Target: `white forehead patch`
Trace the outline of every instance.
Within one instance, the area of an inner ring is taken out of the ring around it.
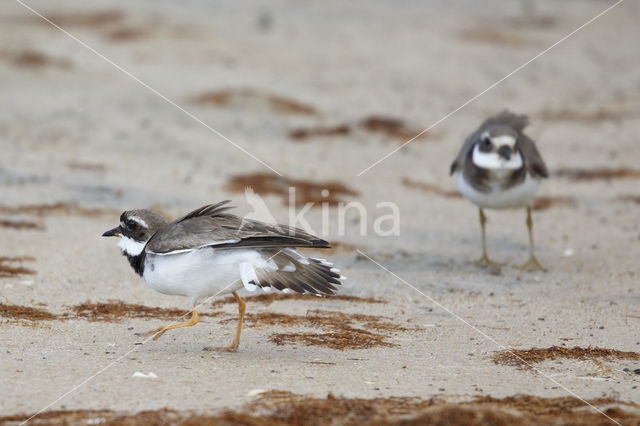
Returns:
[[[495,170],[513,170],[521,168],[523,164],[522,155],[518,152],[514,153],[509,160],[506,160],[497,153],[495,152],[481,152],[477,144],[473,149],[472,160],[475,165],[481,168]]]
[[[136,256],[140,254],[143,250],[147,242],[138,242],[121,234],[120,234],[118,243],[118,247],[122,250],[122,252],[127,254],[131,256]]]
[[[506,145],[512,148],[514,148],[516,142],[515,138],[509,135],[500,135],[502,136],[498,136],[490,138],[493,144],[498,147]]]

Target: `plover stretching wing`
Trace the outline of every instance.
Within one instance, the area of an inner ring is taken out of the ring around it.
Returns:
[[[186,296],[190,298],[193,305],[192,318],[187,321],[159,327],[144,335],[157,339],[168,330],[195,325],[199,320],[196,306],[199,301],[217,294],[232,293],[238,302],[239,310],[239,320],[234,340],[225,350],[237,350],[245,312],[245,303],[236,292],[243,288],[252,292],[258,288],[318,294],[334,294],[344,278],[327,260],[304,256],[293,249],[297,247],[330,248],[329,243],[299,229],[282,225],[272,225],[257,221],[244,219],[226,212],[230,208],[224,200],[219,204],[206,205],[172,222],[168,221],[158,213],[147,209],[125,211],[120,218],[120,224],[102,235],[119,237],[118,245],[134,269],[152,289],[165,294]]]
[[[505,209],[525,207],[527,212],[526,224],[529,232],[530,260],[522,267],[528,269],[543,269],[534,254],[533,231],[530,205],[538,190],[541,179],[548,177],[547,168],[533,140],[523,133],[524,128],[529,124],[527,115],[516,115],[506,110],[499,114],[486,120],[481,126],[466,139],[457,157],[452,164],[450,170],[451,175],[458,172],[457,185],[463,196],[479,207],[479,213],[482,235],[482,257],[476,262],[482,265],[497,265],[487,257],[486,247],[485,225],[487,220],[483,209]]]

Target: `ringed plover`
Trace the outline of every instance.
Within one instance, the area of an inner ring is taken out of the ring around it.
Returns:
[[[450,175],[458,172],[457,186],[464,197],[479,207],[479,215],[482,237],[482,257],[476,262],[481,265],[497,265],[487,257],[486,247],[485,225],[487,220],[483,209],[500,209],[527,208],[526,224],[528,228],[530,248],[530,258],[521,268],[526,269],[544,269],[535,257],[531,213],[531,203],[539,188],[541,179],[548,177],[548,170],[533,140],[522,132],[529,123],[527,115],[517,115],[506,110],[501,113],[484,121],[479,128],[467,137],[457,157],[450,166]]]
[[[253,220],[247,220],[225,212],[230,208],[225,200],[217,204],[206,205],[172,222],[168,222],[162,215],[147,209],[125,211],[121,216],[119,225],[102,235],[106,237],[119,237],[118,245],[136,273],[140,275],[152,289],[165,294],[186,296],[190,298],[193,308],[191,320],[159,327],[143,335],[157,339],[168,330],[196,325],[199,321],[197,303],[211,296],[231,292],[238,302],[239,318],[234,341],[223,350],[236,351],[238,346],[244,318],[246,304],[236,292],[242,288],[251,291],[261,288],[266,291],[272,289],[318,294],[334,294],[344,278],[327,260],[303,256],[293,248],[299,247],[330,248],[329,243],[299,229],[282,225],[273,225]]]

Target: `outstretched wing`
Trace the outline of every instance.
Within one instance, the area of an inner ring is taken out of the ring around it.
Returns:
[[[281,225],[273,225],[253,220],[246,220],[231,214],[223,213],[230,208],[223,205],[228,202],[224,202],[213,205],[205,206],[186,215],[158,231],[150,240],[145,249],[146,253],[165,254],[188,251],[204,247],[227,248],[268,248],[291,247],[307,247],[326,248],[330,247],[327,241],[320,239],[297,228]]]

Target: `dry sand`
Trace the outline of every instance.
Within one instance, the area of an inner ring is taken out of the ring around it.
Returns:
[[[252,179],[276,220],[287,221],[287,183],[306,188],[311,200],[329,181],[346,186],[334,201],[357,201],[368,207],[367,236],[359,236],[359,223],[352,211],[346,235],[338,235],[337,207],[331,206],[327,239],[341,243],[327,255],[348,277],[341,294],[385,301],[296,298],[248,302],[249,318],[238,353],[202,352],[204,346],[229,344],[236,323],[234,304],[205,305],[201,324],[141,345],[137,333],[171,320],[176,311],[142,311],[136,306],[102,306],[103,317],[73,308],[84,302],[130,304],[188,310],[188,300],[154,293],[134,274],[112,241],[99,235],[117,223],[120,210],[153,206],[174,217],[208,202],[231,198],[241,214],[250,211],[241,192],[242,176],[271,171],[15,2],[0,4],[0,294],[2,305],[0,368],[0,416],[35,413],[39,410],[110,410],[124,414],[165,408],[212,415],[226,409],[250,410],[253,390],[278,390],[311,397],[371,398],[412,397],[452,401],[528,395],[547,398],[568,397],[567,389],[585,399],[607,398],[598,404],[640,401],[640,270],[639,179],[640,85],[637,2],[627,1],[360,177],[356,174],[606,8],[610,1],[470,1],[450,2],[243,2],[123,2],[31,1],[33,7],[284,175]],[[489,212],[488,245],[491,256],[508,264],[496,272],[469,264],[479,253],[477,210],[457,196],[447,169],[465,136],[485,117],[506,107],[532,116],[530,135],[536,139],[552,173],[540,192],[543,201],[534,215],[538,257],[550,272],[523,272],[512,266],[527,260],[527,242],[523,211]],[[568,352],[549,360],[533,358],[539,371],[493,362],[496,350],[555,348],[577,347],[628,352]],[[400,236],[382,237],[372,233],[374,218],[389,212],[375,204],[393,200],[401,210]],[[306,217],[314,229],[322,229],[322,208],[313,208]],[[358,248],[398,276],[392,275],[356,252]],[[433,300],[465,320],[454,318]],[[137,371],[157,378],[133,377]]]

